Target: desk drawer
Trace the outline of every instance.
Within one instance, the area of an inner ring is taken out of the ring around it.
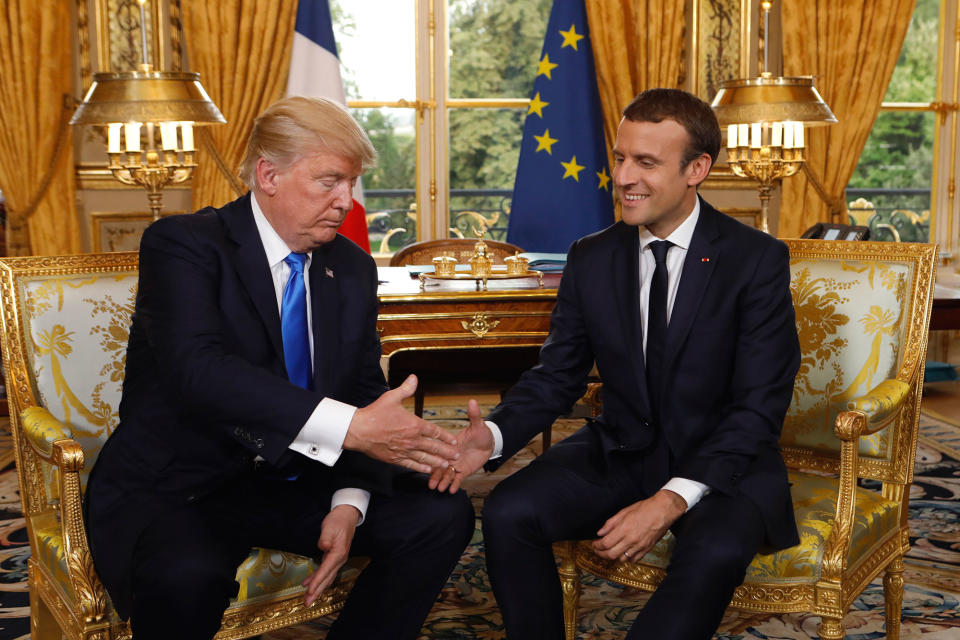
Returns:
[[[467,347],[540,346],[548,335],[550,314],[553,306],[553,300],[537,300],[518,303],[507,301],[491,301],[487,303],[452,304],[440,302],[432,303],[383,305],[377,322],[384,355],[406,349],[437,349]]]

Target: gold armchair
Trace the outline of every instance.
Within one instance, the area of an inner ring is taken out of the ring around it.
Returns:
[[[119,620],[94,569],[82,519],[81,500],[87,476],[105,439],[116,425],[129,327],[136,292],[138,258],[134,252],[61,257],[11,258],[0,260],[2,344],[16,464],[31,553],[28,564],[32,638],[107,639],[130,638],[129,625]],[[236,572],[241,591],[225,613],[218,639],[244,638],[340,610],[358,567],[348,564],[337,583],[309,608],[304,606],[301,582],[315,567],[309,558],[267,549],[254,549]]]
[[[781,437],[783,455],[788,467],[801,544],[772,554],[756,556],[730,605],[741,610],[772,613],[811,612],[822,617],[818,637],[828,640],[844,638],[843,617],[862,590],[883,572],[887,638],[899,639],[903,586],[903,554],[909,550],[908,507],[916,448],[921,392],[935,269],[936,245],[806,240],[787,240],[791,257],[791,286],[802,353],[801,365]],[[673,542],[670,532],[640,561],[608,561],[594,554],[588,542],[558,543],[568,640],[576,636],[580,569],[620,584],[653,591],[662,580]],[[879,492],[859,485],[861,478],[880,482]]]

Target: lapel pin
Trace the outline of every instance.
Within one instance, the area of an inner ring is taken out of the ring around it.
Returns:
[[[330,278],[334,278],[334,274],[333,270],[328,267],[325,267],[325,273],[326,277]]]
[[[701,257],[701,262],[704,263],[710,262],[710,258],[706,257],[702,258]]]

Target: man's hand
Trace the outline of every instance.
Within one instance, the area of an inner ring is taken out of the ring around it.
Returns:
[[[462,480],[476,471],[488,461],[494,449],[494,439],[491,432],[480,415],[479,405],[472,398],[468,403],[469,426],[458,435],[459,449],[460,456],[456,463],[445,469],[435,469],[431,475],[428,486],[441,492],[448,490],[452,494],[459,490]]]
[[[416,390],[418,380],[412,374],[397,388],[386,392],[371,404],[356,411],[344,439],[343,448],[358,451],[376,459],[428,474],[437,469],[444,469],[457,459],[456,438],[436,425],[419,418],[402,407],[402,401],[412,396]]]
[[[306,587],[305,600],[306,606],[311,606],[325,589],[331,585],[339,570],[346,561],[360,514],[355,507],[348,505],[339,505],[330,511],[323,521],[317,546],[323,553],[323,559],[318,569],[301,583]]]
[[[668,490],[660,490],[650,498],[635,503],[621,510],[609,519],[598,532],[599,539],[592,543],[594,550],[602,557],[610,560],[640,558],[649,551],[679,517],[683,515],[687,507],[685,500],[677,494]]]

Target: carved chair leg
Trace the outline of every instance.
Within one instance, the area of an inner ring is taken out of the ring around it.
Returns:
[[[821,621],[819,629],[819,638],[822,640],[842,640],[845,636],[842,618],[834,618],[824,616]]]
[[[904,569],[902,554],[898,554],[887,566],[883,580],[886,618],[886,637],[890,640],[899,640],[904,582],[903,573]]]
[[[578,609],[581,587],[576,561],[576,541],[565,541],[555,544],[555,554],[560,558],[559,574],[562,588],[565,635],[566,640],[575,640],[577,629]]]

